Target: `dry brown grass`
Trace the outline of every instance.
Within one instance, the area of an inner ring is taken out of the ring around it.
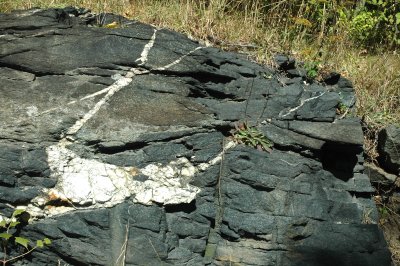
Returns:
[[[383,202],[382,197],[378,196],[374,198],[380,212],[380,219],[379,224],[381,228],[382,228],[384,232],[385,238],[392,253],[392,257],[394,265],[400,265],[400,240],[399,242],[400,234],[400,217],[397,211],[400,207],[400,197],[392,195],[387,201],[386,203]]]
[[[114,0],[58,0],[0,0],[0,10],[3,12],[9,12],[16,9],[28,9],[36,7],[40,7],[44,8],[49,7],[56,7],[75,6],[89,8],[96,12],[113,12],[122,14],[122,12],[128,5],[130,1],[120,0],[122,1]]]

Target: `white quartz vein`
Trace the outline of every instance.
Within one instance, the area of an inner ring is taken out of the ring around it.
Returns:
[[[173,66],[178,64],[186,57],[190,55],[196,51],[200,49],[202,49],[202,47],[198,47],[188,53],[182,56],[173,62],[165,66],[156,68],[156,70],[161,70],[159,71],[165,70]]]
[[[141,55],[142,56],[135,61],[140,61],[142,62],[138,65],[143,65],[147,62],[149,53],[154,44],[156,38],[156,34],[157,30],[155,29],[154,28],[154,32],[150,40],[145,46],[141,54]]]
[[[284,117],[285,117],[292,113],[296,111],[300,108],[306,103],[310,101],[314,100],[324,95],[326,93],[324,92],[316,96],[303,100],[301,100],[300,105],[289,110],[286,114],[282,115],[279,116]]]
[[[96,160],[83,158],[67,148],[65,142],[61,144],[50,146],[46,149],[48,157],[49,168],[53,176],[58,178],[58,184],[53,188],[44,190],[44,195],[35,198],[27,209],[35,217],[53,215],[71,211],[75,209],[87,209],[103,207],[111,207],[129,198],[134,202],[150,205],[154,203],[165,204],[172,204],[189,203],[195,199],[196,195],[200,192],[200,188],[189,184],[196,174],[220,162],[227,150],[232,148],[236,145],[233,141],[229,141],[224,144],[221,152],[208,162],[195,166],[185,157],[179,158],[165,164],[157,163],[152,163],[140,169],[135,167],[122,167],[101,162]],[[70,207],[50,208],[44,212],[40,210],[50,201],[55,199],[67,202]],[[147,180],[143,181],[134,180],[137,175],[145,176]]]
[[[136,75],[146,74],[151,71],[140,68],[132,68],[123,76],[119,76],[115,83],[97,92],[68,103],[68,105],[100,95],[105,94],[86,114],[67,130],[66,135],[56,144],[46,148],[51,176],[59,180],[53,189],[44,189],[42,195],[35,198],[26,208],[34,217],[40,217],[58,214],[78,209],[105,207],[110,207],[122,202],[130,197],[133,202],[139,202],[143,204],[151,204],[155,202],[161,204],[175,204],[192,202],[201,189],[189,184],[197,173],[205,170],[221,161],[225,152],[236,145],[232,140],[225,143],[221,153],[209,161],[195,166],[186,158],[173,159],[167,164],[152,163],[140,169],[133,166],[129,167],[123,167],[106,163],[97,160],[82,158],[67,147],[74,142],[74,136],[100,109],[117,92],[130,84]],[[150,40],[144,47],[140,57],[136,61],[142,65],[146,63],[150,52],[155,42],[157,30],[155,30]],[[185,58],[202,47],[198,47],[163,67],[156,68],[156,70],[164,70],[178,64]],[[62,206],[50,208],[44,208],[48,203],[55,200],[65,201],[67,206]],[[138,175],[142,176],[140,181],[134,179]]]
[[[128,85],[132,80],[131,80],[124,85],[123,82],[121,85],[121,80],[123,80],[123,78],[119,78],[115,83],[108,87],[99,91],[81,98],[80,99],[68,102],[66,105],[71,105],[76,103],[80,101],[83,101],[87,99],[92,98],[105,93],[111,94],[106,100],[106,101],[116,92],[122,88]],[[155,29],[154,28],[154,32],[149,42],[145,45],[143,50],[141,54],[141,57],[134,61],[136,62],[140,61],[141,62],[139,66],[143,65],[147,62],[149,53],[154,44],[156,38],[156,34],[157,30]],[[131,68],[127,74],[126,74],[125,78],[131,78],[135,75],[134,74],[136,68]],[[59,109],[61,108],[57,107],[41,112],[40,115],[42,115]],[[142,71],[142,72],[138,74],[144,74],[149,72],[147,71]],[[102,103],[98,106],[101,107]]]
[[[110,89],[111,91],[111,86],[110,86],[91,94],[85,96],[77,100],[75,100],[71,101],[66,104],[68,107],[68,105],[72,105],[78,102],[83,101],[88,99],[93,98],[99,95],[101,95],[107,93]],[[57,107],[53,108],[43,111],[42,112],[37,114],[36,116],[38,116],[52,112],[56,111],[57,110],[61,109],[60,107]]]
[[[109,89],[106,95],[98,102],[96,104],[89,112],[85,114],[83,118],[77,121],[73,126],[68,129],[67,134],[68,135],[73,135],[77,133],[87,121],[93,117],[100,109],[102,105],[103,105],[117,92],[124,87],[128,85],[132,82],[132,78],[129,78],[125,77],[118,80],[107,89]]]

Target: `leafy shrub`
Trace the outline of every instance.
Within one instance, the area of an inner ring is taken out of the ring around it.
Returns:
[[[4,266],[10,262],[23,257],[35,250],[35,249],[44,247],[46,245],[50,245],[51,243],[50,239],[46,238],[41,240],[37,240],[33,245],[30,245],[31,241],[28,239],[18,236],[19,232],[17,229],[19,225],[23,223],[27,223],[29,219],[29,214],[23,210],[17,208],[12,214],[11,218],[6,218],[1,216],[0,223],[0,230],[3,230],[0,234],[1,246],[3,253],[3,259],[0,259],[0,263]],[[8,258],[8,254],[12,247],[19,246],[25,247],[25,251],[20,255]]]
[[[382,44],[394,47],[400,45],[400,2],[397,0],[367,0],[363,1],[351,0],[344,1],[336,0],[331,1],[323,0],[313,0],[305,1],[295,0],[291,1],[273,0],[263,0],[263,17],[266,24],[272,24],[289,28],[288,34],[294,39],[301,37],[311,41],[317,39],[319,44],[326,40],[324,37],[331,35],[350,35],[351,39],[365,47],[375,47]]]
[[[361,5],[354,13],[350,21],[350,30],[352,37],[366,46],[373,46],[377,44],[388,44],[394,46],[400,44],[400,3],[396,0],[366,0],[364,5]]]

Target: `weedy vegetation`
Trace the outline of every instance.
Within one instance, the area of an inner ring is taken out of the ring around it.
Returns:
[[[336,113],[339,115],[345,115],[348,111],[349,110],[348,105],[347,107],[344,103],[340,102],[339,102],[338,106],[337,104]]]
[[[254,126],[250,126],[248,123],[244,122],[240,122],[240,123],[235,124],[235,129],[231,131],[233,140],[238,143],[253,147],[259,150],[271,152],[272,150],[273,144],[258,128]]]
[[[306,62],[304,65],[305,71],[306,69],[306,74],[308,79],[313,80],[317,77],[319,72],[319,68],[320,62],[318,61],[309,61],[311,62]]]
[[[0,263],[4,266],[10,263],[27,255],[33,251],[38,248],[42,248],[47,245],[51,245],[51,240],[47,238],[37,240],[32,243],[32,241],[26,238],[19,236],[20,230],[19,225],[23,224],[23,223],[27,224],[30,216],[28,213],[21,209],[16,209],[10,218],[1,217],[0,226],[1,233],[0,234],[0,238],[3,258],[0,259]],[[20,255],[17,255],[9,257],[10,250],[14,250],[18,249],[18,245],[24,248]]]

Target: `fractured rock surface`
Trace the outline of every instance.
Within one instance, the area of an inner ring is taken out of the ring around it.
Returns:
[[[400,128],[393,125],[389,125],[380,132],[378,140],[378,150],[380,154],[380,163],[385,170],[391,172],[391,173],[400,175]]]
[[[390,254],[377,223],[377,212],[371,197],[373,191],[368,178],[363,172],[363,138],[359,120],[352,118],[344,118],[336,112],[340,103],[351,109],[354,105],[354,93],[350,82],[336,75],[323,85],[308,82],[290,59],[280,55],[277,61],[281,69],[270,69],[247,60],[239,55],[204,46],[179,34],[108,14],[97,17],[83,10],[59,9],[19,11],[0,15],[0,98],[2,102],[0,116],[0,210],[7,217],[15,207],[27,209],[33,220],[20,234],[31,239],[50,238],[53,244],[17,261],[16,265],[231,265],[390,265]],[[235,123],[241,121],[256,126],[275,146],[270,153],[236,143],[229,137]],[[115,29],[99,27],[99,23],[118,21],[122,26]]]

